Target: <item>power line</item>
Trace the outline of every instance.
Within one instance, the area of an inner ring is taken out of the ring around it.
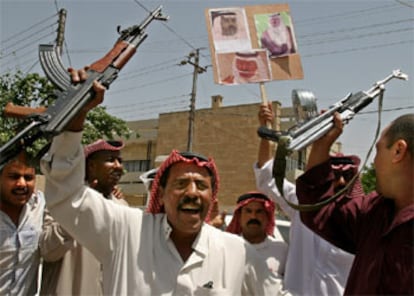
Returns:
[[[395,0],[396,2],[402,5],[412,8],[414,8],[414,4],[407,3],[401,0]]]
[[[56,17],[56,14],[53,15],[48,17],[47,18],[40,21],[39,22],[32,25],[26,29],[23,30],[10,36],[10,37],[5,39],[1,41],[1,44],[4,44],[9,42],[14,39],[19,37],[32,30],[38,26],[50,20],[51,19]]]
[[[55,25],[53,24],[54,25],[49,25],[45,27],[43,27],[38,30],[34,32],[30,35],[29,36],[25,36],[11,44],[6,47],[2,48],[2,51],[5,52],[9,51],[14,52],[19,50],[19,49],[12,51],[11,49],[16,46],[24,42],[25,42],[29,41],[27,40],[43,32],[47,29]],[[21,46],[20,49],[25,47],[22,46],[28,46],[26,45],[30,43],[26,43],[26,44]],[[8,55],[9,54],[4,54],[3,57],[7,57]]]
[[[332,34],[337,36],[330,39],[321,39],[318,44],[329,42],[333,43],[352,39],[356,40],[368,37],[368,34],[350,35],[346,37],[346,39],[338,37],[339,33],[349,32],[351,33],[372,28],[382,29],[386,26],[397,25],[407,22],[412,22],[413,18],[412,19],[396,20],[392,22],[377,22],[374,24],[342,28],[311,34],[305,34],[299,37],[304,39],[315,38],[319,36],[328,35]],[[370,15],[376,13],[389,11],[392,9],[401,9],[401,5],[394,4],[347,12],[304,20],[295,23],[302,27],[309,26],[309,23],[327,23],[340,17],[354,17]],[[404,40],[367,46],[362,45],[345,49],[326,51],[321,50],[316,53],[302,54],[302,57],[310,58],[318,56],[323,56],[339,54],[351,52],[384,48],[401,44],[412,44],[414,40],[408,40]],[[175,60],[168,61],[159,63],[142,68],[137,71],[132,71],[128,73],[122,73],[123,77],[122,81],[134,79],[137,77],[156,72],[167,71],[176,65],[168,65]],[[157,46],[158,48],[167,49],[170,53],[172,49],[170,45],[174,42],[180,43],[193,48],[192,41],[197,40],[201,40],[199,36],[193,38],[184,38],[178,34],[168,26],[164,26],[176,36],[178,40],[165,40],[169,46]],[[113,92],[111,94],[117,94],[136,89],[154,85],[161,85],[169,81],[174,81],[190,75],[191,74],[185,74],[181,76],[175,76],[146,83],[129,88]],[[389,35],[399,33],[407,30],[407,28],[398,28],[394,30],[384,31],[373,34],[373,36],[379,36],[385,34]],[[138,103],[133,105],[140,106],[144,113],[147,114],[154,111],[150,108],[146,108],[147,105]],[[257,93],[255,93],[246,85],[239,85],[253,94],[258,97]],[[35,64],[37,57],[30,60],[32,69]],[[131,112],[134,108],[125,107],[124,113]],[[207,36],[203,36],[202,40],[207,43],[208,41]],[[154,41],[147,44],[159,44],[163,42]],[[312,41],[310,41],[307,45],[305,41],[303,45],[312,46]],[[65,45],[68,57],[69,57],[68,45]],[[8,61],[8,63],[15,62],[16,58]],[[80,51],[72,50],[71,54],[75,53]],[[119,105],[118,109],[122,109],[124,105]],[[211,55],[204,55],[208,59]],[[162,102],[160,106],[166,107]],[[140,2],[134,1],[138,4]],[[117,108],[116,106],[111,108]]]
[[[381,113],[382,112],[389,112],[405,110],[414,109],[414,105],[408,105],[410,106],[398,107],[394,108],[382,109]],[[370,111],[360,112],[356,114],[361,115],[369,114],[378,113],[377,109],[376,111]]]
[[[107,109],[110,110],[129,109],[136,106],[136,107],[149,106],[156,106],[158,105],[154,103],[160,101],[165,102],[165,101],[170,99],[179,98],[188,97],[188,94],[184,94],[180,95],[177,95],[160,98],[153,99],[149,99],[142,101],[137,102],[139,103],[129,104],[120,105],[112,106],[108,106]]]
[[[380,11],[399,8],[400,7],[395,4],[390,4],[392,5],[387,5],[374,7],[365,9],[354,10],[337,14],[330,15],[326,16],[322,16],[314,17],[295,22],[296,24],[309,26],[309,24],[311,24],[327,22],[327,20],[331,20],[335,22],[340,18],[342,19],[345,17],[354,17],[362,15],[373,14],[375,13],[377,15],[379,10]]]
[[[389,35],[389,34],[405,32],[410,31],[414,31],[414,27],[410,27],[408,28],[404,28],[392,30],[377,32],[379,33],[371,33],[361,34],[354,36],[346,36],[345,38],[342,36],[337,36],[327,39],[323,40],[312,40],[308,42],[302,43],[301,42],[301,46],[308,46],[319,45],[323,43],[331,43],[340,41],[343,42],[347,42],[350,40],[360,39],[367,38],[372,38],[383,35]]]
[[[190,48],[195,50],[195,47],[179,34],[169,26],[165,23],[162,23],[163,26],[172,33],[176,36],[183,42],[190,47]],[[138,4],[141,7],[148,12],[150,12],[146,7],[137,0],[134,0],[134,2]]]
[[[165,78],[161,80],[151,82],[139,85],[137,85],[133,87],[127,88],[114,92],[112,93],[115,94],[122,93],[128,91],[149,86],[158,84],[161,82],[171,81],[180,79],[181,78],[186,77],[190,75],[192,75],[192,73],[187,73],[179,76],[175,75],[174,76],[169,78]]]
[[[390,24],[391,23],[379,23],[371,25],[360,27],[350,28],[344,29],[339,31],[346,31],[360,29],[365,29],[369,27],[377,27]],[[371,9],[352,11],[345,14],[348,15],[352,15],[356,13],[368,12],[371,12],[379,9],[383,9],[385,7],[381,6],[376,8]],[[338,32],[338,31],[330,31],[332,32],[328,32],[316,33],[317,34],[334,34]],[[304,35],[300,37],[302,38],[306,38],[310,36],[316,36],[312,34],[313,35]],[[323,18],[337,17],[341,15],[334,15],[332,16],[327,16]],[[140,3],[136,1],[136,3],[141,5],[141,7],[144,7]],[[185,40],[185,42],[184,43],[188,45],[189,42]],[[396,21],[398,22],[393,22],[395,23],[402,22],[400,21]],[[181,42],[183,38],[180,37]],[[391,6],[384,6],[386,7],[390,7]],[[149,10],[145,8],[147,11]],[[67,50],[67,45],[66,48]]]
[[[23,44],[18,48],[17,49],[10,52],[2,56],[2,58],[4,58],[8,57],[12,55],[13,55],[17,54],[15,53],[21,50],[26,49],[34,43],[46,38],[47,37],[53,34],[54,34],[54,32],[50,32],[43,35],[32,41],[28,41],[27,43]],[[26,38],[25,40],[21,40],[23,41],[27,41]]]
[[[316,53],[312,54],[307,54],[301,56],[303,57],[310,57],[323,56],[336,54],[343,53],[359,51],[364,50],[375,49],[387,47],[404,44],[413,43],[414,41],[414,40],[404,40],[406,41],[401,41],[393,42],[385,44],[384,43],[375,45],[358,47],[340,50],[336,50],[321,52]]]
[[[310,34],[302,35],[301,35],[297,37],[301,39],[308,38],[314,38],[321,35],[326,35],[342,33],[347,32],[352,32],[356,31],[369,29],[373,28],[377,29],[381,29],[386,26],[392,25],[401,24],[409,22],[410,23],[414,22],[414,18],[409,18],[411,19],[405,19],[389,22],[376,23],[372,24],[367,24],[363,26],[351,27],[336,30],[332,30],[323,32],[318,32]]]

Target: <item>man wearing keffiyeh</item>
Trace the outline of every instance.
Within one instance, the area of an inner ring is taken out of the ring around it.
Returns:
[[[257,162],[253,165],[257,189],[264,193],[270,198],[275,201],[291,221],[289,233],[289,250],[287,255],[284,282],[284,288],[294,295],[319,295],[323,296],[342,295],[344,288],[353,260],[353,255],[333,245],[316,234],[303,224],[300,218],[300,212],[289,206],[287,202],[297,204],[296,185],[285,179],[283,185],[283,197],[277,188],[273,175],[274,149],[271,142],[261,137],[260,141]],[[342,189],[349,179],[358,173],[358,169],[360,162],[359,158],[355,156],[345,156],[340,153],[332,157],[332,162],[335,174],[331,176],[335,183],[334,190]],[[273,124],[275,117],[271,101],[267,104],[261,104],[258,114],[259,123],[263,126],[269,122]],[[362,191],[360,180],[358,178],[348,190],[352,190],[352,194]]]
[[[269,269],[278,275],[283,277],[288,247],[284,241],[277,240],[273,237],[275,224],[275,205],[273,201],[269,199],[266,195],[260,192],[250,192],[240,196],[237,201],[237,205],[234,211],[233,217],[226,230],[229,232],[240,235],[247,241],[252,244],[264,259]]]
[[[46,177],[46,191],[51,196],[47,201],[50,211],[64,228],[102,263],[104,284],[103,291],[105,295],[283,295],[281,279],[270,272],[255,250],[241,238],[217,229],[205,222],[211,209],[211,205],[217,197],[219,179],[213,159],[193,153],[179,152],[174,150],[159,168],[155,177],[147,210],[122,206],[103,198],[101,194],[84,184],[84,158],[80,144],[82,128],[87,112],[103,99],[103,90],[95,84],[97,97],[68,125],[68,130],[55,137],[49,151],[42,160],[42,169]]]
[[[43,231],[39,243],[41,254],[43,258],[43,270],[40,295],[102,295],[103,282],[101,265],[91,253],[78,242],[59,225],[46,208],[44,218]],[[122,193],[117,187],[120,179],[123,174],[123,169],[121,153],[124,146],[123,141],[117,141],[100,139],[84,147],[85,169],[85,183],[90,187],[101,193],[103,197],[116,203],[127,206],[129,205],[123,198]]]

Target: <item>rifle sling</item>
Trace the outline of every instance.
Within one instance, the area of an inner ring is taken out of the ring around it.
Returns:
[[[297,210],[306,212],[309,211],[315,211],[320,209],[327,204],[331,202],[336,200],[342,194],[336,194],[329,198],[320,202],[313,204],[297,204],[293,203],[286,199],[284,195],[283,184],[285,178],[286,164],[286,158],[290,151],[287,148],[289,144],[289,139],[285,137],[280,137],[277,147],[273,165],[273,175],[277,188],[285,202],[291,207]]]

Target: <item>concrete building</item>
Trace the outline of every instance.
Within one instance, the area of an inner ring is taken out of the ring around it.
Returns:
[[[260,103],[232,106],[223,106],[223,97],[213,95],[211,108],[201,109],[195,111],[193,124],[192,151],[215,158],[220,176],[219,200],[221,209],[232,209],[238,196],[246,192],[256,190],[253,171],[252,167],[257,158],[260,137],[257,135],[258,123],[258,112]],[[177,112],[160,114],[158,119],[128,122],[129,128],[138,133],[140,137],[133,137],[126,141],[126,146],[123,151],[124,167],[128,171],[123,177],[120,184],[130,204],[134,206],[145,206],[147,196],[145,188],[139,177],[144,172],[159,165],[155,159],[161,159],[170,153],[173,148],[183,152],[187,149],[188,141],[189,111]],[[292,108],[281,108],[280,102],[273,102],[273,110],[279,115],[279,119],[272,128],[286,130],[296,123]],[[287,177],[293,181],[299,173],[298,154],[294,152],[288,162]]]

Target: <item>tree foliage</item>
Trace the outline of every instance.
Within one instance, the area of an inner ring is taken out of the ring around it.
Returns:
[[[21,71],[14,74],[8,73],[0,76],[0,109],[3,114],[4,107],[10,102],[16,105],[34,107],[44,106],[46,107],[53,103],[56,98],[55,93],[55,88],[46,77],[43,77],[36,73],[24,74]],[[106,108],[102,106],[98,106],[89,112],[87,118],[84,129],[82,143],[86,144],[90,143],[100,138],[113,139],[114,137],[129,138],[131,134],[131,130],[127,127],[126,122],[107,113]],[[23,119],[18,119],[6,117],[2,114],[0,121],[0,147],[16,135],[17,131],[30,122],[30,118]],[[39,149],[45,145],[46,141],[44,139],[36,142],[32,145],[30,153],[36,153]]]
[[[365,166],[362,171],[361,177],[361,181],[363,188],[364,192],[367,193],[371,192],[375,190],[376,180],[375,169],[373,163],[371,163],[369,167]]]

